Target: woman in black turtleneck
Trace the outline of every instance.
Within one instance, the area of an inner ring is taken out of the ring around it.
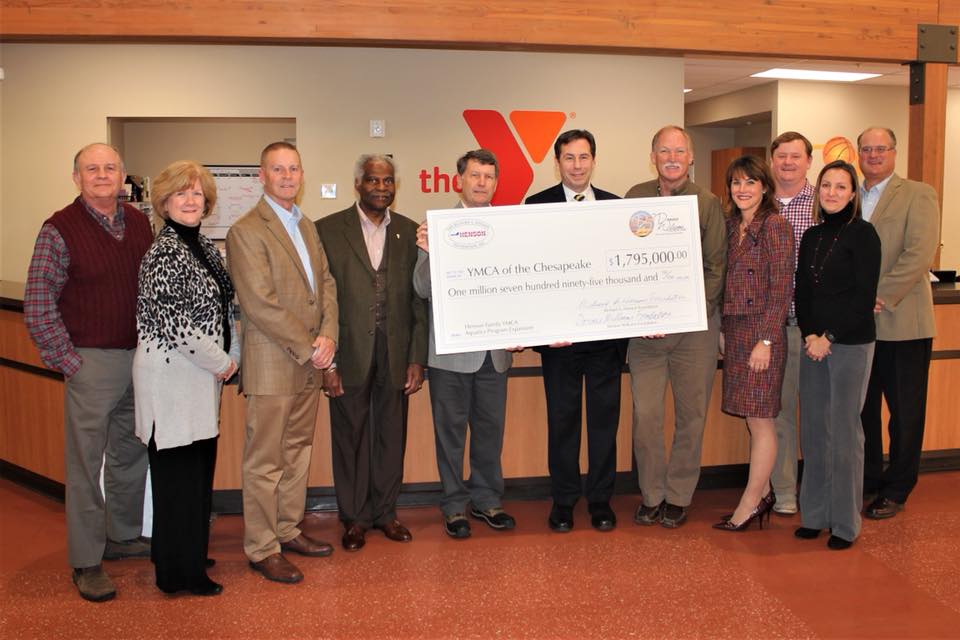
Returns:
[[[798,538],[815,539],[823,529],[830,529],[829,548],[846,550],[860,534],[863,474],[863,435],[860,416],[869,379],[876,336],[874,314],[881,256],[880,240],[872,225],[862,219],[856,170],[844,161],[833,161],[820,171],[815,192],[814,225],[803,234],[798,255],[795,292],[796,315],[806,351],[800,365],[801,442],[805,462],[799,500],[803,525],[794,532]]]
[[[180,161],[170,165],[153,181],[153,211],[166,222],[141,264],[137,311],[138,345],[134,360],[136,434],[148,446],[154,514],[151,558],[155,566],[156,584],[164,592],[188,591],[196,595],[218,595],[223,587],[209,578],[205,570],[214,563],[207,557],[213,476],[216,457],[221,385],[237,371],[240,355],[240,341],[233,324],[233,286],[215,245],[200,232],[200,221],[210,213],[216,201],[216,188],[211,174],[196,162]]]

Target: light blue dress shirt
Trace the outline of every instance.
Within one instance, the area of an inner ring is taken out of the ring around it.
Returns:
[[[861,203],[863,219],[869,222],[877,204],[882,196],[883,192],[893,175],[892,173],[888,177],[875,185],[869,190],[865,189],[865,184],[861,184]]]
[[[291,239],[300,259],[309,281],[312,290],[316,292],[313,270],[308,252],[300,230],[298,225],[303,216],[298,206],[294,204],[292,210],[288,211],[269,197],[268,195],[264,194],[264,198],[278,216]]]

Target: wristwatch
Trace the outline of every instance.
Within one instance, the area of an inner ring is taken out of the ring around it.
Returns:
[[[836,339],[834,335],[830,332],[829,331],[825,331],[823,335],[830,343],[835,343]]]
[[[769,347],[772,345],[772,341],[767,339],[766,339],[761,340],[761,341],[763,345]]]

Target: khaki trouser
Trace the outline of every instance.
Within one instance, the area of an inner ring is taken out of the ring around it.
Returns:
[[[633,433],[634,453],[638,469],[639,486],[645,505],[654,506],[664,500],[678,506],[689,506],[699,478],[702,438],[716,370],[720,320],[716,313],[709,321],[707,331],[668,335],[663,338],[634,338],[630,340],[627,357],[631,378],[633,402]],[[675,406],[675,431],[668,462],[664,440],[664,403],[666,383],[670,380]]]
[[[311,377],[305,388],[299,394],[288,396],[251,395],[247,397],[246,435],[242,467],[242,484],[244,519],[244,550],[250,561],[257,562],[280,551],[280,544],[296,537],[301,533],[297,525],[303,519],[314,433],[320,391]]]

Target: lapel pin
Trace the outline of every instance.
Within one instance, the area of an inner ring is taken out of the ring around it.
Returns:
[[[400,235],[398,232],[396,235],[397,240],[398,239],[400,239]]]

